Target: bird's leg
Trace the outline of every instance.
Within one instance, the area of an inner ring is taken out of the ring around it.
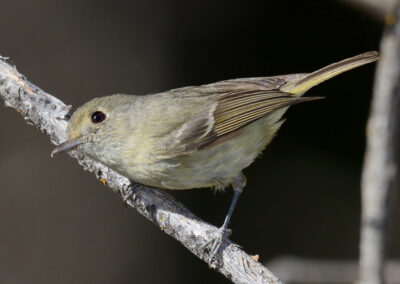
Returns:
[[[127,203],[129,199],[133,196],[135,190],[138,188],[139,184],[137,183],[131,183],[129,186],[128,190],[121,192],[122,197],[124,205],[126,206],[128,205]]]
[[[222,241],[224,237],[229,235],[230,231],[228,228],[232,215],[240,195],[244,188],[246,184],[246,177],[241,173],[238,177],[236,177],[232,185],[234,191],[234,195],[231,202],[228,212],[226,216],[223,224],[218,230],[217,235],[213,242],[210,252],[208,263],[210,267],[213,264],[215,255],[217,254],[220,248]]]

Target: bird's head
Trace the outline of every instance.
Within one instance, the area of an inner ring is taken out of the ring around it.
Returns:
[[[52,151],[51,156],[60,153],[72,150],[80,146],[84,149],[89,147],[88,145],[100,144],[104,141],[109,139],[116,135],[116,131],[117,127],[120,123],[120,114],[121,108],[129,104],[129,95],[118,95],[96,98],[86,103],[80,107],[74,112],[69,121],[66,132],[67,140],[59,145]]]

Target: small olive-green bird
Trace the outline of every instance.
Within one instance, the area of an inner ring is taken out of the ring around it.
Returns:
[[[165,189],[179,190],[196,188],[213,187],[221,190],[231,185],[235,193],[225,220],[211,249],[211,261],[217,251],[223,236],[227,231],[228,224],[239,196],[246,183],[242,170],[250,165],[269,143],[283,123],[282,116],[291,105],[319,98],[302,96],[305,92],[314,86],[341,73],[377,60],[378,52],[368,52],[336,63],[309,74],[295,74],[267,77],[228,80],[206,85],[180,88],[161,93],[143,96],[119,94],[93,99],[77,109],[70,119],[67,129],[67,141],[55,148],[51,155],[75,148],[130,179],[139,183]]]

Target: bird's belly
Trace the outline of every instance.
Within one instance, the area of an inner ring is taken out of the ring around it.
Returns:
[[[243,132],[239,135],[214,146],[176,157],[168,159],[149,165],[148,174],[146,178],[136,179],[138,182],[158,187],[170,189],[186,189],[207,187],[224,188],[230,185],[234,178],[238,176],[244,168],[248,167],[269,143],[283,122],[279,120],[285,110],[284,110],[276,116],[263,118],[245,127]]]

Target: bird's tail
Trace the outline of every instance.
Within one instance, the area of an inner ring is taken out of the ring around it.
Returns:
[[[289,82],[280,88],[280,90],[289,93],[297,95],[302,95],[311,88],[329,79],[342,73],[361,66],[375,61],[379,58],[378,52],[374,51],[370,51],[332,64],[318,70],[314,72],[307,74],[303,77],[297,80]]]

